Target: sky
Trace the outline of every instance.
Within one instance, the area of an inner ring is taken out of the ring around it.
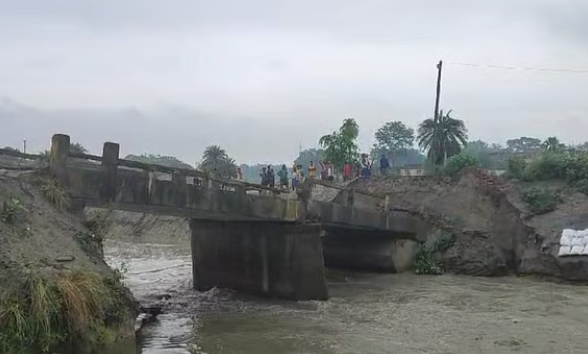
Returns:
[[[444,60],[441,107],[466,122],[470,138],[498,142],[523,135],[544,138],[554,135],[569,143],[586,142],[588,101],[584,97],[588,87],[588,73],[495,69],[487,66],[588,70],[588,0],[505,0],[483,1],[461,0],[318,0],[207,0],[112,0],[90,1],[68,0],[0,0],[0,145],[21,146],[24,138],[30,151],[45,149],[52,134],[66,133],[99,155],[103,141],[120,142],[122,153],[174,155],[191,164],[199,160],[206,145],[218,144],[240,162],[288,162],[295,158],[300,148],[316,147],[319,137],[338,128],[344,118],[355,117],[360,127],[360,147],[367,151],[373,143],[373,133],[387,121],[400,120],[412,128],[433,114],[437,61]]]

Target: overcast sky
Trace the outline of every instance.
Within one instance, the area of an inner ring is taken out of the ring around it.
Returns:
[[[361,129],[360,146],[368,150],[375,130],[388,120],[400,120],[415,128],[433,112],[437,60],[445,60],[441,106],[466,122],[471,138],[500,142],[523,135],[546,137],[554,134],[569,142],[588,141],[588,98],[588,74],[496,69],[456,65],[464,63],[525,67],[588,70],[588,0],[420,0],[408,1],[386,0],[111,0],[91,1],[69,0],[0,0],[0,145],[20,146],[26,137],[31,150],[45,148],[52,133],[65,132],[98,154],[104,140],[120,141],[124,153],[155,153],[176,155],[190,163],[199,159],[205,145],[219,144],[240,162],[284,162],[293,160],[301,143],[304,148],[314,146],[320,136],[337,128],[345,117],[356,117]]]

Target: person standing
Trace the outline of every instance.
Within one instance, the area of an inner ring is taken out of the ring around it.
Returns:
[[[243,175],[241,167],[237,167],[237,179],[239,180],[243,180]]]
[[[268,182],[268,173],[266,167],[263,167],[260,175],[261,179],[261,185],[263,186],[267,186]]]
[[[344,167],[344,182],[347,182],[351,180],[351,164],[348,162],[347,162]]]
[[[313,179],[317,177],[316,176],[317,169],[313,161],[310,161],[310,163],[308,169],[308,174],[309,178]]]
[[[288,173],[286,165],[284,164],[278,172],[279,182],[280,187],[283,188],[288,189]]]
[[[296,163],[295,162],[292,168],[292,190],[294,191],[296,188],[298,184],[298,171]]]
[[[328,177],[328,162],[321,160],[319,164],[321,169],[321,179],[323,182],[327,181]]]
[[[268,186],[273,188],[274,186],[275,188],[275,173],[271,165],[268,165]]]
[[[382,176],[387,176],[390,169],[390,166],[388,158],[384,155],[382,155],[380,159],[380,171]]]

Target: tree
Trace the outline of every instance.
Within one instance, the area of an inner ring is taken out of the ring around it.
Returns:
[[[392,121],[386,123],[376,131],[375,136],[376,142],[373,147],[372,151],[372,155],[390,154],[392,157],[391,165],[394,166],[397,159],[397,155],[402,151],[405,151],[412,147],[415,139],[414,133],[414,129],[408,127],[403,123],[399,121]]]
[[[560,142],[557,137],[548,137],[541,145],[544,150],[550,152],[557,152],[565,150],[566,148],[565,144],[561,143]]]
[[[442,110],[438,117],[426,119],[419,125],[417,141],[420,147],[427,152],[427,159],[432,163],[437,166],[443,165],[448,158],[457,154],[461,151],[463,146],[467,144],[467,131],[465,124],[462,120],[455,119],[450,116],[451,110],[444,114]]]
[[[19,149],[9,146],[5,146],[3,149],[7,151],[13,152],[15,153],[19,153],[20,151]]]
[[[354,118],[349,118],[344,120],[342,125],[339,130],[320,138],[319,145],[324,148],[326,159],[334,164],[336,168],[341,169],[347,162],[351,162],[358,157],[358,147],[356,142],[359,132],[359,128]]]
[[[88,151],[82,144],[78,143],[72,143],[74,144],[70,144],[70,149],[69,149],[71,153],[82,154],[88,154]]]
[[[234,159],[229,157],[224,149],[217,145],[211,145],[206,148],[203,154],[202,162],[200,164],[200,169],[207,172],[211,172],[217,174],[217,176],[225,178],[233,178],[237,175],[236,171],[237,167]]]
[[[507,147],[511,152],[516,153],[533,153],[541,150],[541,140],[537,138],[529,137],[519,137],[521,138],[506,140]]]
[[[296,163],[302,165],[305,169],[309,164],[311,160],[316,163],[320,161],[325,159],[325,150],[315,148],[311,148],[301,151],[296,159]],[[291,166],[286,166],[289,167]]]

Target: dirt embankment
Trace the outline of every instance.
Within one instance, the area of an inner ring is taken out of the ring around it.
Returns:
[[[476,170],[468,170],[455,180],[432,177],[399,177],[381,178],[375,177],[368,181],[360,180],[354,183],[353,187],[390,195],[391,208],[404,209],[427,222],[429,229],[418,238],[432,244],[441,232],[455,235],[455,241],[452,247],[435,255],[448,272],[477,275],[497,275],[513,272],[521,274],[537,274],[554,276],[574,280],[588,280],[588,257],[557,257],[559,246],[559,236],[563,228],[588,228],[588,197],[564,188],[556,184],[543,185],[542,188],[556,189],[561,198],[561,202],[555,211],[543,215],[531,216],[520,196],[523,185],[510,183],[498,177]],[[376,207],[377,201],[358,194],[354,203],[367,207]]]
[[[60,207],[50,201],[47,193],[50,179],[38,172],[20,172],[0,170],[0,291],[0,342],[0,352],[9,353],[24,345],[38,346],[59,345],[61,340],[76,341],[76,337],[92,336],[94,343],[114,341],[122,337],[134,336],[134,326],[137,313],[137,305],[129,291],[120,283],[120,275],[107,266],[103,259],[100,242],[79,217],[64,211],[68,203],[65,192],[53,189],[53,197],[64,197]]]

